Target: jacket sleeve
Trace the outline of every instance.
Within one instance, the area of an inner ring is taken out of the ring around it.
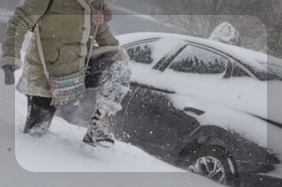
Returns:
[[[3,54],[0,63],[1,68],[6,65],[11,65],[15,67],[15,69],[19,69],[21,66],[21,58],[20,51],[26,34],[28,30],[32,28],[37,22],[47,9],[50,0],[26,0],[22,5],[17,7],[11,19],[9,20],[4,41],[2,46],[2,50]]]
[[[114,36],[110,30],[109,26],[107,25],[109,24],[103,24],[99,26],[98,31],[96,38],[96,40],[99,46],[119,46],[119,42]]]
[[[109,52],[104,55],[108,58],[110,58],[117,61],[121,61],[128,62],[130,59],[126,50],[123,48],[119,46],[119,42],[113,35],[110,30],[108,25],[106,24],[102,24],[104,25],[100,25],[98,31],[96,39],[96,41],[99,46],[102,50],[107,50],[108,48]]]

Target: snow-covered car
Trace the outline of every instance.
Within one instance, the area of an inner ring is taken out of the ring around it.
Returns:
[[[264,173],[274,170],[279,166],[282,155],[281,141],[282,129],[282,60],[257,52],[213,41],[175,34],[155,33],[133,33],[119,36],[120,43],[128,52],[132,60],[131,64],[133,72],[131,91],[123,101],[123,110],[118,113],[112,129],[116,137],[139,147],[151,154],[171,164],[205,176],[221,183],[233,186],[238,186],[240,182],[240,176],[244,173]]]

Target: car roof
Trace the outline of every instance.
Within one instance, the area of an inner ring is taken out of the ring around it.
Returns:
[[[138,32],[134,33],[130,33],[121,35],[119,35],[118,38],[122,46],[130,43],[151,38],[160,39],[177,39],[191,43],[199,44],[219,51],[235,59],[248,66],[248,65],[254,68],[263,69],[267,70],[267,68],[271,70],[275,68],[275,74],[282,75],[282,59],[276,58],[276,57],[259,52],[244,48],[215,41],[207,39],[199,38],[186,35],[174,34],[170,33],[150,32]]]

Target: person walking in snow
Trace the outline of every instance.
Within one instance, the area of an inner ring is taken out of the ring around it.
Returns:
[[[72,104],[77,104],[83,97],[85,89],[94,87],[96,95],[96,103],[93,110],[92,121],[83,139],[84,143],[94,146],[100,145],[107,147],[114,144],[114,138],[108,133],[107,128],[109,121],[109,117],[113,115],[121,109],[121,102],[128,91],[130,82],[131,72],[128,55],[124,49],[120,47],[118,40],[114,37],[109,28],[107,22],[111,20],[111,12],[105,5],[104,0],[25,0],[23,4],[16,8],[15,12],[9,23],[4,41],[2,47],[3,54],[1,59],[0,64],[5,73],[5,84],[8,85],[14,84],[14,71],[22,67],[20,51],[26,34],[29,30],[33,30],[33,35],[23,63],[23,73],[17,85],[17,90],[27,96],[28,106],[28,113],[24,129],[24,133],[39,137],[43,135],[47,132],[57,108]]]

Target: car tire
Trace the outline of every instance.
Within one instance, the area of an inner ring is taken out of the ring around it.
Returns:
[[[240,186],[240,181],[237,169],[235,164],[230,153],[226,150],[220,147],[214,146],[201,146],[201,148],[193,151],[194,152],[187,157],[185,165],[185,169],[192,172],[206,177],[210,179],[225,185],[236,187]]]

